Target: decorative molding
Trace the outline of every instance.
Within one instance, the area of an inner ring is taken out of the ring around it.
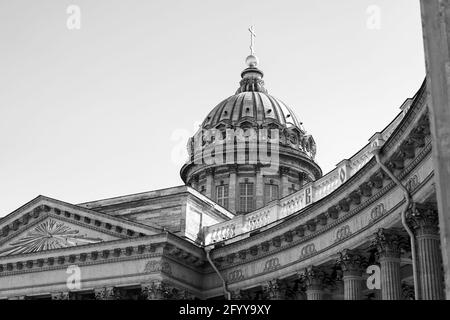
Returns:
[[[352,235],[352,233],[349,225],[344,225],[337,230],[335,236],[335,242],[339,242],[344,240]]]
[[[299,259],[301,260],[313,255],[316,251],[315,245],[314,243],[310,243],[310,244],[304,246],[300,251],[300,257]]]
[[[431,234],[432,235],[438,235],[439,231],[439,219],[436,204],[434,203],[422,203],[424,204],[417,203],[413,203],[408,211],[407,210],[406,219],[407,223],[410,225],[417,235]]]
[[[144,273],[164,273],[170,275],[172,275],[171,265],[167,262],[165,261],[161,261],[151,260],[146,263],[144,270]]]
[[[368,199],[349,211],[349,212],[311,234],[305,236],[304,234],[300,233],[301,238],[288,243],[280,248],[277,248],[271,252],[264,253],[263,256],[267,256],[278,252],[284,249],[295,246],[301,243],[308,241],[329,230],[341,224],[345,221],[351,218],[372,204],[380,199],[396,186],[394,182],[391,182],[374,194]],[[431,144],[427,144],[416,157],[405,169],[399,176],[401,180],[406,176],[423,160],[428,156],[431,150]],[[305,217],[307,215],[303,211],[301,215],[293,216],[284,222],[270,228],[271,231],[276,231],[285,228],[286,225],[291,226],[295,221]],[[265,232],[262,232],[255,235],[251,238],[246,238],[228,245],[227,248],[231,248],[236,247],[243,242],[255,240],[264,236]],[[298,229],[305,227],[301,225],[294,228],[294,234],[299,235]],[[307,211],[316,212],[314,205],[307,208]],[[422,185],[427,182],[424,181],[420,184]],[[216,250],[219,251],[224,250],[221,248]],[[234,266],[241,263],[235,263]],[[350,181],[354,178],[353,176]]]
[[[279,258],[275,257],[275,258],[268,259],[265,263],[263,273],[273,271],[278,269],[282,266],[281,265],[279,261]]]
[[[383,202],[382,202],[377,205],[371,210],[369,224],[372,224],[376,222],[379,218],[383,216],[386,212],[385,206]]]
[[[244,280],[245,278],[242,269],[237,269],[239,270],[235,270],[229,273],[227,277],[228,283],[232,283]]]
[[[377,254],[380,258],[400,258],[401,250],[408,249],[409,245],[408,237],[404,235],[402,231],[395,229],[384,229],[382,228],[377,231],[375,235],[375,239],[371,242],[371,247],[376,250]]]

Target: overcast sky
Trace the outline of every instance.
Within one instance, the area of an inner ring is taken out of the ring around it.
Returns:
[[[317,142],[317,160],[325,174],[343,159],[350,157],[365,145],[373,133],[382,129],[396,116],[403,101],[418,90],[425,76],[419,0],[294,0],[290,1],[248,0],[207,1],[139,0],[27,0],[0,0],[0,216],[6,215],[40,194],[75,203],[181,185],[179,172],[182,162],[179,155],[184,151],[187,140],[212,108],[236,91],[249,49],[249,25],[254,24],[257,36],[255,46],[268,92],[291,106]],[[68,29],[68,5],[77,5],[81,11],[81,29]],[[376,15],[377,8],[381,12],[378,30]]]

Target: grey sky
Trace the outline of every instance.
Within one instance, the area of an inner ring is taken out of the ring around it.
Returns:
[[[318,150],[317,161],[326,173],[343,159],[351,156],[367,143],[367,139],[387,125],[399,111],[399,106],[419,89],[425,75],[419,3],[413,0],[348,0],[236,1],[98,0],[94,1],[34,0],[0,0],[0,216],[5,215],[40,194],[74,203],[180,185],[179,171],[181,164],[172,158],[186,144],[185,133],[194,133],[194,124],[203,120],[211,109],[237,89],[245,58],[249,53],[249,25],[254,24],[257,35],[255,47],[269,92],[291,106],[316,141]],[[68,30],[66,9],[71,3],[81,8],[81,30]],[[381,30],[367,29],[367,7],[377,5],[381,10]]]

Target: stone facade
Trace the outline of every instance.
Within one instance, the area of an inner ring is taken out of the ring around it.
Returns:
[[[0,220],[0,299],[51,299],[55,300],[82,299],[114,300],[121,299],[235,299],[356,300],[443,299],[444,291],[436,201],[426,89],[425,83],[412,100],[407,100],[398,116],[383,130],[372,137],[369,144],[354,156],[339,163],[336,169],[323,176],[314,161],[310,142],[308,153],[294,146],[287,148],[280,142],[280,166],[273,176],[261,175],[262,164],[214,165],[208,167],[191,161],[183,167],[181,175],[188,185],[173,188],[74,205],[40,196]],[[237,96],[256,93],[267,95],[260,70],[246,69]],[[243,178],[252,181],[255,187],[252,194],[255,205],[248,213],[237,210],[243,197],[238,192]],[[298,138],[307,136],[296,116],[291,126],[277,114],[271,120],[282,128],[296,130]],[[218,203],[213,194],[220,185],[228,185],[228,210]],[[216,125],[216,118],[225,116],[228,101],[218,106],[205,121],[204,126]],[[381,149],[380,160],[406,189],[398,185],[378,164],[371,152],[374,147]],[[277,199],[267,203],[264,188],[266,184],[279,185]],[[413,236],[411,240],[401,219],[402,212]],[[282,108],[278,100],[270,100],[271,105]],[[405,189],[411,199],[409,207],[405,200]],[[413,259],[411,242],[415,244],[416,253]]]

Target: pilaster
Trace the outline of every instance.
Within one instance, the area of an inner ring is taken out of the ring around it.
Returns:
[[[206,186],[205,195],[209,198],[213,200],[215,200],[214,180],[214,169],[212,168],[208,168],[206,171]]]
[[[236,212],[237,194],[237,166],[232,164],[229,168],[230,175],[229,180],[229,191],[228,210],[234,213]]]
[[[256,168],[256,209],[262,208],[264,205],[264,184],[262,171],[260,166],[257,165]]]
[[[287,167],[280,167],[280,175],[281,181],[280,186],[281,190],[281,198],[285,197],[289,195],[289,183],[288,176],[290,169]]]

